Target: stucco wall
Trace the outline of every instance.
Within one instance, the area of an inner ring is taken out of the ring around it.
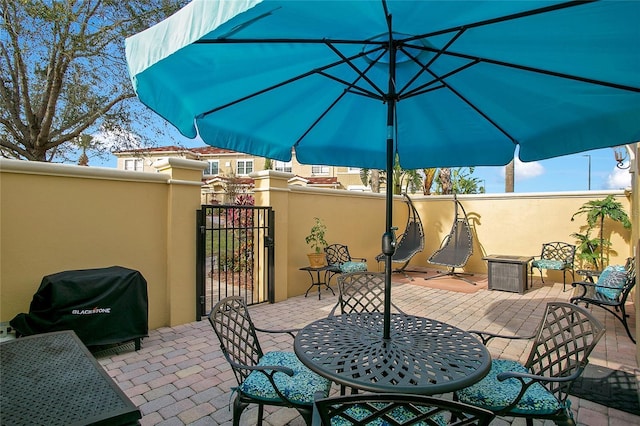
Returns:
[[[97,168],[0,160],[0,322],[7,322],[18,313],[28,311],[30,302],[43,276],[65,270],[94,268],[119,265],[139,270],[148,280],[151,328],[181,324],[195,320],[195,212],[200,206],[200,180],[203,163],[184,159],[171,159],[157,166],[159,173],[139,173]],[[256,204],[273,206],[276,217],[276,300],[303,294],[309,285],[309,275],[298,268],[308,265],[306,253],[310,251],[304,240],[316,216],[324,220],[328,228],[326,238],[329,243],[347,243],[353,256],[367,258],[371,270],[378,270],[374,257],[379,254],[385,225],[385,198],[383,194],[359,193],[287,185],[290,173],[264,171],[256,173]],[[476,195],[459,196],[473,226],[475,234],[475,252],[465,268],[467,272],[486,273],[486,262],[481,258],[487,254],[538,255],[543,242],[550,241],[575,242],[570,236],[586,222],[582,216],[572,223],[570,218],[585,202],[614,194],[626,209],[630,210],[630,196],[621,191],[607,192],[592,191],[571,193]],[[425,250],[414,257],[411,265],[428,266],[426,260],[440,245],[453,220],[454,205],[450,196],[411,196],[425,226]],[[611,258],[611,263],[622,264],[635,245],[629,231],[608,223],[606,227],[617,254]],[[394,224],[403,232],[407,217],[407,207],[399,196],[394,199]],[[551,279],[562,280],[558,274]]]
[[[173,159],[163,165],[163,173],[139,173],[96,168],[6,160],[0,160],[0,322],[8,321],[20,312],[28,312],[30,302],[44,275],[68,270],[98,268],[119,265],[140,271],[148,282],[149,304],[149,323],[151,328],[193,321],[193,313],[168,310],[167,298],[173,294],[187,294],[191,306],[195,297],[193,258],[195,254],[195,211],[199,205],[201,162]],[[180,210],[190,212],[182,217],[171,217],[169,206],[172,198],[180,201]],[[175,251],[192,258],[179,262],[170,259]],[[177,242],[169,235],[168,230],[181,233],[183,240]],[[181,293],[176,287],[185,286]],[[180,276],[181,285],[174,275]]]

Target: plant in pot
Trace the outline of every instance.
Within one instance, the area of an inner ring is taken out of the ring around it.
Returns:
[[[311,229],[309,234],[305,238],[306,243],[313,249],[313,253],[309,253],[308,255],[310,266],[318,268],[324,266],[326,259],[324,251],[328,243],[325,240],[326,226],[319,217],[314,217],[314,224]]]

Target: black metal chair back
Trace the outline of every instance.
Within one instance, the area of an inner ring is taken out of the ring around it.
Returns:
[[[313,425],[322,425],[327,426],[335,424],[354,425],[395,425],[399,426],[420,425],[488,425],[494,417],[493,413],[489,411],[454,401],[425,396],[410,394],[383,394],[361,394],[316,400],[314,406],[314,420]]]
[[[209,320],[220,342],[221,349],[226,359],[231,365],[238,384],[242,383],[252,371],[241,366],[255,366],[264,355],[258,339],[254,325],[249,315],[245,300],[241,297],[231,297],[222,300],[214,307],[209,315]]]
[[[339,306],[342,314],[369,312],[383,312],[384,308],[384,295],[385,278],[384,273],[368,272],[354,272],[342,274],[338,277],[339,296],[339,300],[331,312],[332,315]],[[391,303],[393,309],[400,313],[403,313],[395,304]]]
[[[348,250],[348,246],[340,244],[331,244],[325,248],[326,257],[328,265],[335,265],[351,261],[352,259]]]
[[[604,326],[589,312],[585,309],[570,303],[562,302],[549,302],[547,306],[544,316],[538,327],[531,351],[524,367],[531,369],[532,373],[540,376],[549,377],[565,378],[575,374],[579,375],[588,363],[588,358],[605,331]],[[558,382],[548,381],[542,382],[563,404],[567,397],[567,393],[573,381]]]

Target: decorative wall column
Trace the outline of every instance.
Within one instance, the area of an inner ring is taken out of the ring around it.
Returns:
[[[289,253],[288,234],[289,212],[289,196],[288,181],[295,176],[290,173],[279,172],[270,170],[255,172],[250,175],[254,180],[255,184],[254,193],[256,206],[272,207],[275,214],[275,247],[277,248],[275,252],[275,302],[286,300],[288,296],[288,265]]]
[[[194,261],[196,257],[196,212],[201,206],[202,173],[207,166],[206,162],[176,158],[170,158],[154,163],[154,167],[161,173],[170,174],[172,178],[168,180],[169,189],[167,197],[167,211],[166,271],[168,326],[184,324],[196,320],[196,266]]]

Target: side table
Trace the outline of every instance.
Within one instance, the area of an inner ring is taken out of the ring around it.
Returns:
[[[602,273],[602,271],[598,270],[597,270],[580,269],[575,271],[577,274],[584,277],[584,280],[594,283],[594,277],[599,277]]]
[[[324,286],[329,290],[335,295],[334,291],[329,285],[330,274],[335,268],[331,266],[324,266],[317,268],[309,266],[304,267],[299,269],[303,271],[307,271],[311,279],[311,284],[305,293],[305,297],[307,297],[309,291],[316,285],[318,289],[318,299],[321,300],[321,287]]]
[[[488,264],[488,288],[491,290],[500,290],[513,292],[517,292],[523,294],[529,286],[528,273],[528,267],[529,263],[533,258],[533,256],[495,255],[490,255],[483,258],[483,260],[487,260]]]

